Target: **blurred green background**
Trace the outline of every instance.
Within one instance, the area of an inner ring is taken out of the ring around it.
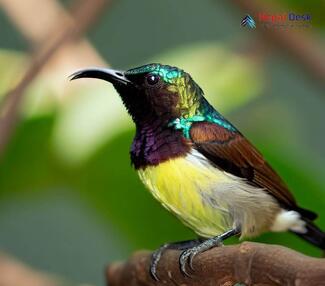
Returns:
[[[88,80],[69,82],[66,77],[78,68],[102,64],[124,69],[155,61],[178,66],[188,71],[204,90],[207,98],[255,144],[285,180],[301,205],[319,213],[318,225],[325,229],[325,112],[324,82],[314,78],[304,66],[281,49],[281,43],[270,44],[258,31],[240,27],[240,21],[247,13],[239,8],[235,1],[187,0],[148,1],[117,0],[102,13],[84,40],[91,49],[91,56],[78,59],[78,42],[67,48],[66,52],[57,56],[27,88],[20,110],[20,119],[0,161],[0,249],[33,267],[59,276],[76,283],[103,285],[104,266],[112,261],[125,259],[136,249],[154,249],[164,242],[188,239],[196,236],[159,205],[144,188],[130,165],[129,150],[134,132],[133,125],[116,93],[110,85],[100,81]],[[13,87],[27,67],[28,59],[36,44],[26,35],[5,8],[0,11],[1,44],[0,49],[0,97]],[[271,7],[283,4],[277,11],[295,11],[313,15],[312,27],[306,31],[295,31],[304,41],[304,34],[312,34],[313,44],[324,50],[324,21],[319,12],[324,5],[322,1],[307,2],[286,0],[264,2]],[[320,256],[320,251],[290,234],[264,234],[258,241],[285,245],[310,255]],[[101,60],[91,61],[94,54],[102,56]],[[61,9],[69,5],[70,1],[63,1]],[[74,57],[73,64],[66,60]],[[35,8],[35,17],[39,16]]]

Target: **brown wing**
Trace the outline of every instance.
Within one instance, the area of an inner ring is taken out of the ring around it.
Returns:
[[[230,131],[216,124],[207,122],[193,123],[190,131],[190,135],[196,149],[216,165],[220,168],[232,174],[246,179],[252,184],[264,189],[270,193],[283,207],[297,210],[309,219],[313,219],[317,216],[310,211],[299,208],[296,203],[294,198],[282,180],[266,161],[263,157],[249,141],[238,132],[234,131]]]

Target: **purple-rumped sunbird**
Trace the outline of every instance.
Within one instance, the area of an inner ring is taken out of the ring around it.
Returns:
[[[261,154],[237,129],[209,104],[202,90],[189,74],[178,68],[159,64],[150,64],[124,71],[101,68],[92,68],[78,71],[71,76],[71,80],[82,78],[97,78],[113,83],[136,126],[136,133],[130,150],[131,162],[143,182],[157,200],[184,223],[198,234],[201,239],[166,244],[155,251],[152,258],[150,271],[153,277],[157,279],[156,268],[163,251],[168,248],[183,250],[179,260],[181,271],[186,274],[186,264],[192,267],[193,258],[198,254],[220,244],[227,238],[238,235],[242,238],[255,236],[268,231],[291,231],[320,248],[325,250],[325,234],[313,222],[317,216],[314,212],[299,207],[284,182],[265,160]]]

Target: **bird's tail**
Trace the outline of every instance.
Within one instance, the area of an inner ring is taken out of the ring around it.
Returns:
[[[304,233],[300,233],[294,232],[295,234],[314,245],[319,248],[325,251],[325,232],[324,232],[315,225],[314,223],[307,219],[303,219],[306,223],[306,230],[308,230]]]

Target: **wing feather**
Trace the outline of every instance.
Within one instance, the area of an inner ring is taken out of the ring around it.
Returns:
[[[259,151],[243,136],[237,131],[230,131],[217,124],[208,122],[197,122],[192,124],[190,131],[190,135],[195,148],[212,162],[219,168],[234,175],[247,179],[248,182],[260,188],[264,189],[278,201],[283,207],[300,211],[306,218],[312,219],[316,219],[316,214],[298,207],[294,198],[283,181],[279,176],[265,160]]]

